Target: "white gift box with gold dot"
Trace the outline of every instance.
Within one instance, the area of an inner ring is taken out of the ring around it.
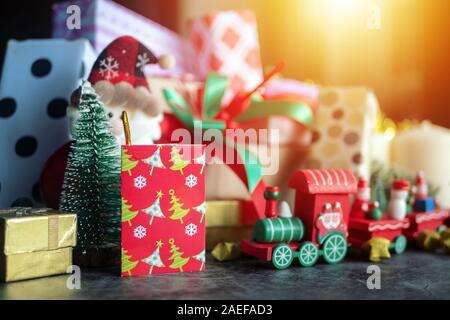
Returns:
[[[376,122],[376,116],[379,109],[377,98],[372,91],[363,87],[324,87],[320,89],[319,103],[314,120],[312,143],[306,164],[306,168],[336,168],[349,169],[357,175],[369,176],[372,148],[372,143]]]

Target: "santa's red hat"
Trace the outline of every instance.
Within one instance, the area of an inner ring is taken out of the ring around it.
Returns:
[[[426,184],[425,176],[423,171],[419,171],[416,176],[415,183],[417,185],[422,185]]]
[[[360,177],[358,181],[357,188],[360,189],[364,189],[369,187],[367,179],[364,177]]]
[[[122,106],[126,108],[131,108],[140,109],[154,117],[162,111],[160,107],[156,102],[150,91],[148,84],[143,71],[146,65],[158,63],[163,69],[171,68],[175,63],[175,59],[170,55],[164,55],[157,58],[152,52],[136,39],[130,36],[122,36],[111,42],[101,53],[97,59],[92,69],[88,79],[100,97],[103,103],[109,106]]]
[[[392,183],[392,189],[396,191],[408,191],[409,189],[409,181],[404,179],[394,179]]]

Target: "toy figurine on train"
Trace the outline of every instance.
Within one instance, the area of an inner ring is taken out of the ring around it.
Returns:
[[[262,260],[269,261],[278,269],[284,269],[289,267],[296,257],[301,265],[307,267],[315,265],[321,255],[327,263],[334,264],[340,262],[345,258],[348,246],[347,241],[351,194],[356,192],[357,182],[355,178],[349,171],[337,169],[338,170],[299,170],[293,174],[289,182],[289,187],[296,189],[296,195],[294,213],[294,217],[278,217],[277,210],[277,202],[280,196],[278,187],[270,187],[265,190],[266,208],[266,218],[258,220],[255,226],[253,240],[242,240],[241,245],[242,253],[256,257]]]
[[[449,211],[437,208],[434,199],[428,195],[428,189],[423,172],[419,172],[416,177],[414,186],[410,189],[410,183],[403,179],[394,179],[392,183],[389,200],[386,213],[382,214],[377,202],[370,202],[370,188],[365,178],[360,178],[358,182],[358,188],[350,215],[349,226],[349,242],[354,247],[360,247],[369,252],[369,259],[374,262],[386,258],[390,258],[390,251],[400,254],[404,252],[408,243],[415,243],[424,248],[424,239],[428,240],[430,236],[435,239],[434,243],[439,243],[440,234],[445,228],[445,221],[449,216]],[[412,207],[409,211],[407,200],[411,190],[412,198]]]
[[[386,213],[381,212],[378,202],[371,202],[370,197],[371,191],[367,181],[363,178],[359,178],[357,191],[350,215],[349,224],[349,241],[353,247],[362,248],[369,253],[370,260],[374,261],[378,261],[384,258],[390,258],[390,251],[394,251],[397,254],[402,254],[405,250],[407,246],[407,240],[403,233],[410,225],[409,220],[406,216],[407,212],[407,199],[409,192],[409,181],[401,179],[394,179],[391,186],[390,199],[388,204]]]
[[[271,261],[274,267],[281,269],[288,268],[296,258],[303,267],[314,266],[321,255],[326,262],[332,264],[342,261],[345,257],[349,246],[361,248],[368,253],[370,261],[379,261],[390,256],[390,251],[400,254],[404,252],[408,243],[413,241],[424,242],[425,240],[439,238],[439,233],[445,229],[445,220],[449,218],[449,210],[437,209],[433,198],[429,197],[423,173],[418,173],[415,184],[412,189],[408,181],[403,179],[394,179],[391,186],[390,198],[387,208],[387,212],[383,213],[377,202],[370,199],[371,191],[367,181],[363,177],[358,180],[348,171],[339,169],[331,170],[304,170],[294,172],[289,182],[289,187],[296,189],[294,217],[290,212],[286,203],[280,203],[280,212],[277,206],[280,195],[278,187],[268,187],[265,192],[266,206],[266,218],[257,221],[252,240],[242,240],[241,245],[242,253],[267,261]],[[407,199],[411,188],[414,199],[412,212],[408,212]],[[448,228],[443,234],[447,235],[450,240],[450,233]]]

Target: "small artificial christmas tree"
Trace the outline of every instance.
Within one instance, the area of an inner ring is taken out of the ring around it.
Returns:
[[[388,201],[390,198],[390,190],[393,179],[405,179],[409,181],[412,186],[415,182],[416,173],[407,170],[396,166],[392,166],[390,167],[377,161],[373,161],[371,165],[371,186],[373,189],[375,184],[378,180],[382,181],[380,183],[384,186],[385,194]],[[427,180],[429,195],[433,197],[439,192],[439,187]]]
[[[378,201],[381,212],[386,212],[387,208],[388,202],[386,194],[385,187],[380,178],[379,178],[375,180],[371,189],[372,189],[372,193],[371,198],[374,201]]]
[[[168,160],[174,164],[170,167],[170,170],[176,171],[180,171],[182,175],[183,173],[183,168],[185,168],[188,164],[190,162],[183,160],[183,159],[178,148],[174,146],[173,146],[171,150],[171,158],[172,159]]]
[[[132,175],[131,171],[138,163],[138,161],[132,161],[131,159],[131,155],[127,153],[127,151],[124,147],[122,155],[122,171],[127,171],[130,176]]]
[[[200,271],[203,269],[205,262],[205,250],[204,250],[198,254],[192,257],[195,259],[201,262]]]
[[[202,223],[204,216],[205,218],[206,210],[206,202],[201,203],[199,206],[194,207],[193,209],[200,213],[201,213],[202,217],[201,215],[200,223]]]
[[[121,252],[122,272],[126,272],[129,276],[133,275],[131,274],[131,270],[135,268],[138,263],[137,261],[130,261],[131,256],[127,255],[127,251],[126,250],[122,248]]]
[[[143,262],[150,265],[151,266],[149,272],[149,274],[152,274],[152,271],[154,266],[159,267],[165,267],[165,266],[161,259],[160,254],[160,248],[161,248],[163,244],[161,240],[160,240],[156,242],[157,247],[155,251],[148,257],[142,260],[142,262]]]
[[[160,199],[163,195],[162,191],[161,190],[157,192],[157,197],[155,201],[153,202],[151,206],[143,210],[145,213],[151,216],[150,222],[149,224],[151,225],[153,221],[154,217],[162,218],[166,218],[161,209],[160,204]]]
[[[80,92],[79,104],[80,116],[75,128],[74,136],[75,140],[70,152],[65,174],[60,206],[61,210],[76,213],[78,221],[78,238],[77,245],[79,249],[98,247],[110,242],[118,245],[120,241],[120,203],[121,199],[120,180],[120,150],[115,138],[110,131],[109,122],[106,116],[105,109],[89,82],[83,81]]]
[[[169,193],[171,197],[170,204],[172,204],[171,208],[168,210],[174,213],[169,217],[169,218],[173,220],[180,220],[181,223],[184,223],[182,218],[188,214],[190,209],[189,208],[185,209],[181,208],[184,204],[179,202],[180,199],[176,197],[175,192],[172,188],[169,192]]]
[[[151,176],[155,167],[159,168],[164,169],[166,168],[162,162],[160,152],[161,146],[158,146],[156,151],[148,158],[143,160],[143,162],[151,166],[152,167],[150,173]]]
[[[172,253],[172,256],[168,259],[174,262],[169,266],[169,267],[173,269],[179,269],[181,273],[182,271],[183,273],[182,267],[190,260],[189,256],[188,258],[181,257],[184,253],[179,251],[179,248],[176,246],[173,238],[169,239],[169,243],[171,247],[170,253]]]
[[[131,226],[131,220],[135,218],[138,213],[138,211],[130,211],[131,205],[128,205],[128,203],[126,199],[122,197],[122,216],[121,221],[124,222],[128,222],[129,226]]]

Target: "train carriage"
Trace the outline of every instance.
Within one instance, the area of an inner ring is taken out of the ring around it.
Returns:
[[[407,242],[406,238],[403,234],[410,226],[408,218],[401,220],[390,219],[385,214],[380,220],[376,220],[357,218],[350,217],[349,226],[349,241],[353,247],[360,248],[368,241],[373,238],[383,238],[390,241],[389,249],[394,251],[397,254],[402,254],[405,250],[407,246]]]
[[[429,211],[419,212],[413,212],[408,215],[409,224],[410,224],[409,228],[404,231],[404,235],[405,235],[408,241],[412,242],[416,240],[418,236],[421,232],[430,231],[436,231],[440,232],[446,228],[446,219],[448,219],[450,215],[449,210],[445,209],[437,209],[433,208]]]
[[[277,269],[284,269],[290,266],[293,260],[297,258],[302,266],[308,267],[314,265],[321,255],[327,263],[333,264],[342,261],[347,252],[348,223],[350,206],[350,195],[356,191],[356,179],[349,171],[337,169],[338,170],[299,170],[292,175],[288,185],[296,190],[294,217],[288,218],[281,218],[273,214],[273,210],[266,209],[267,218],[258,220],[255,226],[254,236],[252,240],[242,240],[240,250],[244,253],[272,263]],[[268,202],[266,208],[273,208],[273,202]]]
[[[408,240],[408,241],[412,242],[417,239],[421,232],[432,231],[442,232],[446,227],[446,221],[449,217],[449,210],[440,208],[438,207],[434,198],[428,194],[428,185],[426,181],[424,172],[418,172],[416,176],[413,208],[413,212],[408,215],[408,219],[410,223],[410,226],[404,233]]]

